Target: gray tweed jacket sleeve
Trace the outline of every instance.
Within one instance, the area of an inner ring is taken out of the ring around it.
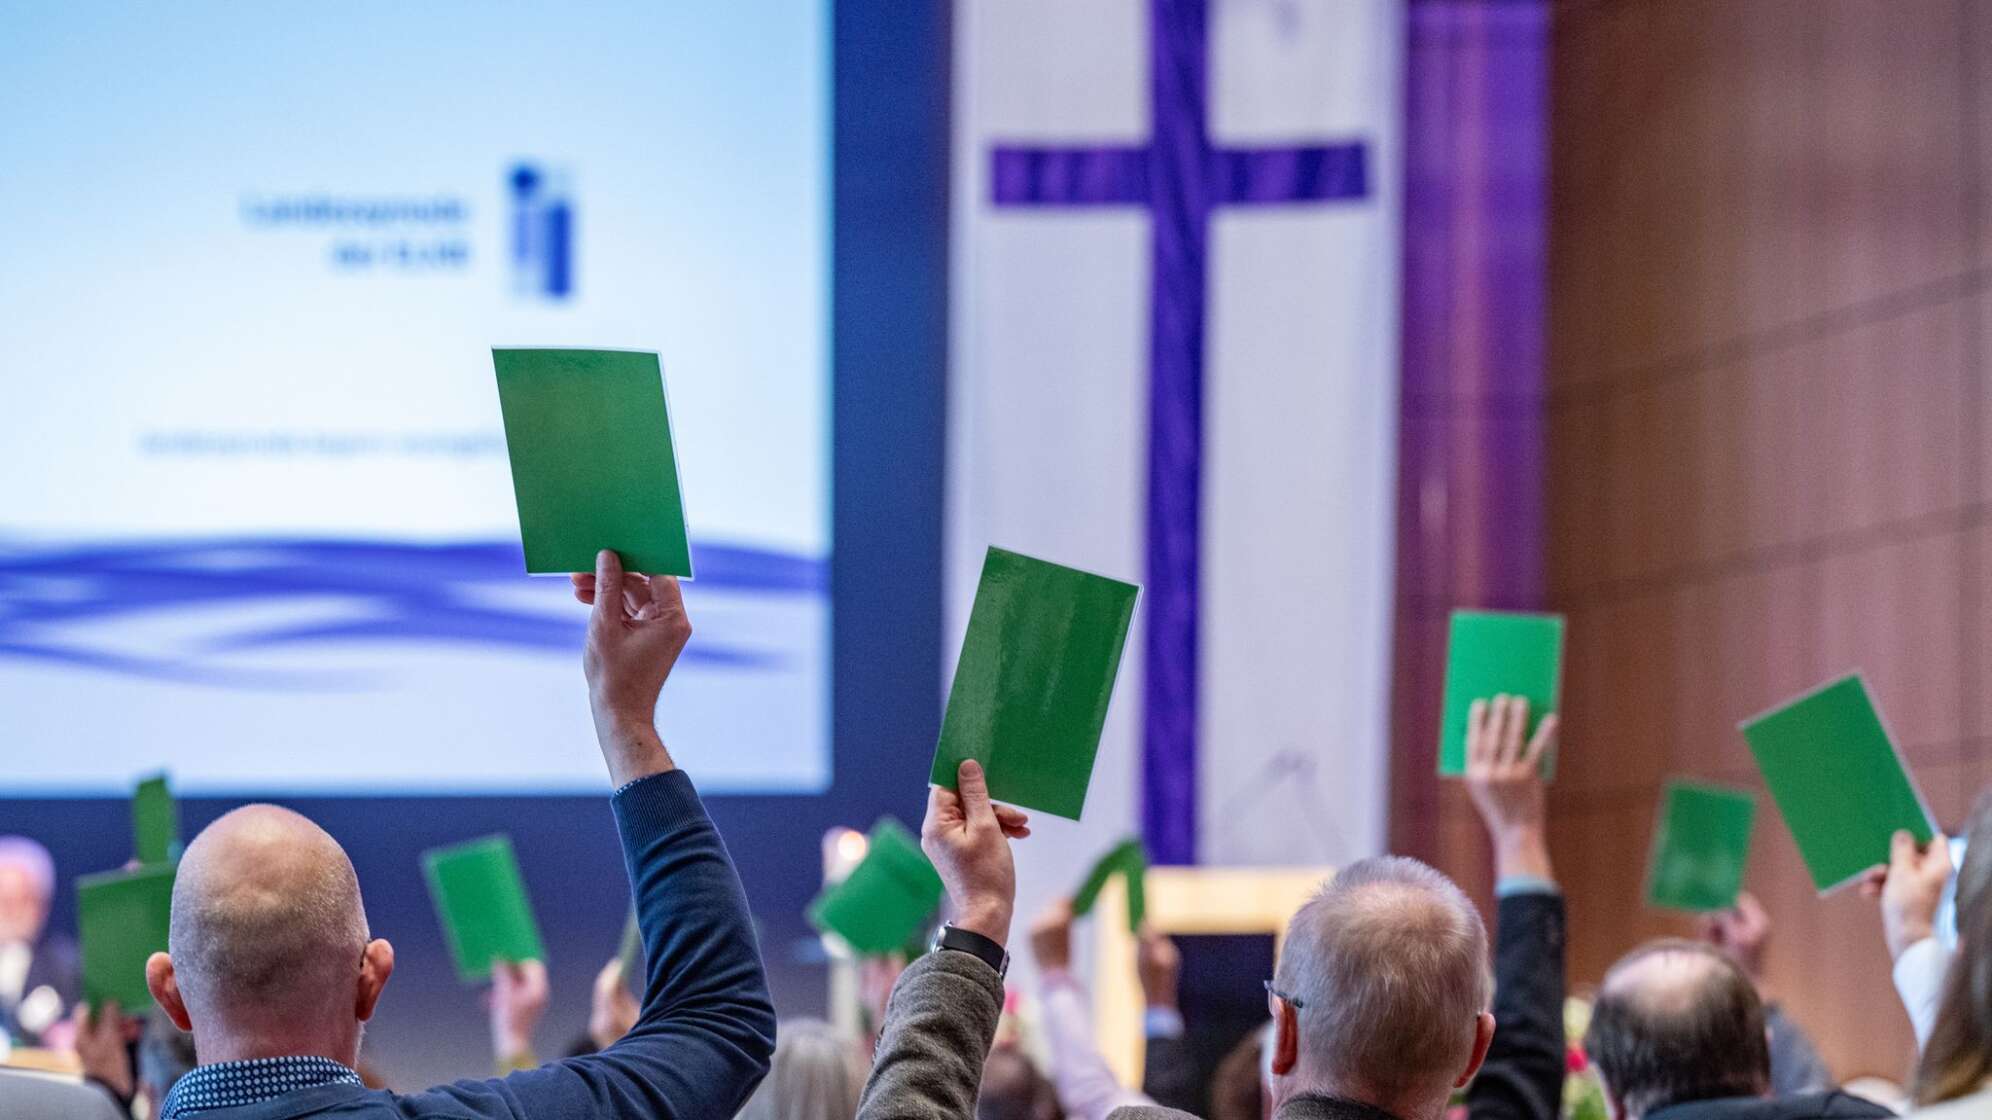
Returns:
[[[902,973],[890,996],[872,1070],[861,1098],[857,1120],[973,1120],[984,1063],[994,1038],[1003,1003],[1003,982],[989,965],[967,953],[939,949],[918,959]]]

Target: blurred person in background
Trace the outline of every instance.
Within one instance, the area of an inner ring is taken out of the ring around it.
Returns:
[[[990,1052],[983,1067],[981,1083],[974,1109],[975,1120],[1066,1120],[1056,1088],[1021,1049],[1013,1045],[998,1045]]]
[[[1766,979],[1764,963],[1773,928],[1768,913],[1752,894],[1741,891],[1734,908],[1704,917],[1701,923],[1701,939],[1728,954],[1757,988],[1764,1010],[1769,1037],[1772,1095],[1791,1096],[1828,1090],[1836,1083],[1808,1035],[1784,1013],[1772,996]]]
[[[22,835],[0,836],[0,1027],[15,1045],[43,1045],[61,1042],[59,1027],[75,998],[78,978],[77,948],[68,938],[47,934],[46,925],[56,885],[54,862],[45,846]]]
[[[1117,1107],[1160,1104],[1182,1108],[1200,1107],[1194,1061],[1187,1051],[1178,993],[1180,955],[1170,940],[1145,927],[1138,938],[1137,968],[1144,996],[1147,1046],[1142,1092],[1123,1087],[1107,1064],[1092,1033],[1090,1002],[1085,986],[1072,971],[1073,909],[1068,898],[1054,900],[1032,925],[1029,942],[1037,968],[1039,1002],[1046,1043],[1048,1074],[1067,1120],[1102,1120]]]
[[[737,1116],[739,1120],[852,1120],[856,1116],[860,1094],[869,1072],[869,1063],[858,1041],[821,1020],[804,1018],[780,1022],[770,1072]]]
[[[1667,938],[1644,945],[1619,960],[1606,974],[1593,1007],[1584,1047],[1602,1083],[1611,1120],[1876,1120],[1891,1115],[1887,1109],[1849,1094],[1828,1091],[1781,1097],[1772,1097],[1770,1051],[1764,1009],[1753,982],[1729,955],[1705,943]]]
[[[1921,1106],[1978,1098],[1963,1108],[1976,1114],[1992,1106],[1992,1094],[1980,1096],[1992,1083],[1992,893],[1986,889],[1992,875],[1992,795],[1981,795],[1968,827],[1964,859],[1956,877],[1956,950],[1942,949],[1935,917],[1951,858],[1942,836],[1921,850],[1907,833],[1898,833],[1881,895],[1884,924],[1891,950],[1896,951],[1898,988],[1902,988],[1902,961],[1909,951],[1923,945],[1943,967],[1941,985],[1913,1085],[1914,1101]],[[1913,993],[1903,992],[1906,1005]]]

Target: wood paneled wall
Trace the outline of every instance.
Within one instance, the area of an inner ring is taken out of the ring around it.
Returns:
[[[1567,0],[1552,9],[1548,375],[1540,400],[1484,401],[1464,391],[1447,408],[1545,424],[1547,603],[1570,616],[1562,769],[1552,794],[1554,852],[1571,904],[1570,975],[1582,986],[1640,940],[1692,927],[1641,905],[1642,874],[1661,785],[1675,774],[1762,788],[1736,722],[1832,675],[1863,670],[1942,825],[1954,826],[1992,775],[1992,457],[1985,449],[1992,262],[1985,212],[1992,159],[1992,4],[1967,0]],[[1776,921],[1768,973],[1784,1005],[1817,1040],[1838,1075],[1907,1076],[1913,1050],[1872,905],[1852,894],[1816,898],[1782,820],[1764,799],[1748,879]],[[1520,605],[1484,579],[1487,557],[1457,546],[1434,560],[1440,577],[1400,587],[1392,833],[1395,849],[1429,858],[1484,897],[1489,872],[1480,831],[1457,785],[1428,778],[1443,635],[1418,596],[1446,588],[1453,604]],[[1444,540],[1479,540],[1490,499],[1517,480],[1452,479]],[[1457,465],[1486,472],[1497,464],[1467,455]],[[1406,525],[1432,511],[1407,504]]]
[[[1641,875],[1660,783],[1673,774],[1761,787],[1736,722],[1835,673],[1863,670],[1942,825],[1953,826],[1992,774],[1992,698],[1987,595],[1992,457],[1985,452],[1986,340],[1992,269],[1983,214],[1992,161],[1992,4],[1955,0],[1576,0],[1557,9],[1553,26],[1548,507],[1550,604],[1571,617],[1564,766],[1553,794],[1555,855],[1572,904],[1572,977],[1594,982],[1611,960],[1643,938],[1686,928],[1640,906]],[[1911,1048],[1872,906],[1852,894],[1817,899],[1781,820],[1765,799],[1748,879],[1777,922],[1769,973],[1786,1007],[1815,1036],[1838,1074],[1906,1074]]]

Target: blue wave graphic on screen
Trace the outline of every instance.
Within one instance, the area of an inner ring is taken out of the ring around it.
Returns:
[[[374,642],[411,645],[447,643],[535,652],[578,652],[586,621],[578,606],[571,617],[495,604],[488,592],[525,582],[523,555],[517,542],[477,542],[439,545],[345,540],[235,538],[18,549],[0,543],[0,664],[10,659],[53,663],[131,676],[198,684],[262,689],[343,690],[366,686],[366,675],[338,670],[309,671],[216,664],[218,658],[252,651]],[[112,634],[127,616],[167,608],[188,617],[304,601],[339,604],[328,618],[321,609],[310,621],[202,628],[163,655],[146,656],[77,644],[75,623],[88,623],[85,632]],[[688,593],[710,590],[771,594],[822,594],[828,587],[828,561],[766,550],[694,544],[696,580]],[[702,631],[681,660],[716,668],[763,669],[782,665],[784,654]],[[71,625],[66,641],[50,640],[50,628]]]

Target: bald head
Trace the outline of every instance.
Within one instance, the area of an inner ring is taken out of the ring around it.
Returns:
[[[1491,991],[1485,928],[1476,909],[1449,879],[1422,863],[1397,856],[1362,860],[1344,869],[1292,919],[1274,985],[1298,1005],[1299,1045],[1297,1073],[1317,1089],[1336,1091],[1384,1107],[1435,1097],[1439,1104],[1474,1062],[1480,1016],[1489,1006]]]
[[[1763,1009],[1753,984],[1727,956],[1707,945],[1678,939],[1651,943],[1622,958],[1607,974],[1596,1001],[1585,1043],[1618,1113],[1631,1120],[1657,1109],[1682,1102],[1762,1095],[1769,1086],[1769,1056]]]
[[[358,883],[349,858],[332,837],[304,816],[275,806],[251,805],[232,811],[204,829],[183,854],[173,892],[169,948],[178,989],[197,1030],[214,1023],[229,1029],[274,1011],[296,1019],[352,1017],[355,986],[368,936]]]

